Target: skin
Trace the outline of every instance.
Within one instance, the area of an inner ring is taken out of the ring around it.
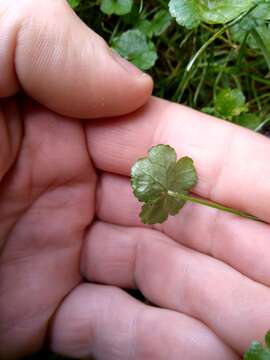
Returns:
[[[270,248],[269,244],[270,226],[270,193],[269,140],[252,132],[181,106],[151,97],[152,83],[150,78],[112,54],[103,41],[83,24],[62,0],[31,1],[0,0],[0,262],[0,359],[15,359],[37,351],[45,344],[55,352],[75,358],[120,359],[203,359],[238,360],[253,339],[261,340],[270,326]],[[145,155],[149,147],[159,143],[169,143],[179,154],[193,157],[200,181],[193,192],[199,196],[251,213],[267,223],[256,222],[188,203],[181,213],[160,226],[144,227],[139,220],[140,205],[132,195],[128,177],[134,160]],[[140,303],[120,288],[140,289],[150,304]]]

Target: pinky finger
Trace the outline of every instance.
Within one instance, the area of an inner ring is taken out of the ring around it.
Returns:
[[[59,308],[52,323],[50,337],[51,348],[55,352],[74,358],[88,358],[92,356],[98,360],[117,360],[174,359],[227,360],[235,360],[240,358],[229,348],[210,330],[203,324],[194,319],[173,311],[151,307],[136,300],[122,290],[113,287],[89,284],[83,284],[74,289]]]

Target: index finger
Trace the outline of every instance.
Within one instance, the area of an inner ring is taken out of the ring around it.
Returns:
[[[106,171],[128,176],[132,165],[138,158],[146,155],[147,151],[151,146],[161,143],[168,144],[175,148],[179,156],[190,156],[194,161],[198,173],[199,181],[193,191],[198,195],[211,200],[255,215],[265,221],[270,222],[270,165],[269,161],[270,145],[270,140],[263,136],[225,121],[215,118],[180,105],[156,98],[152,98],[147,105],[132,114],[116,119],[108,120],[103,123],[91,122],[87,127],[87,140],[92,158],[97,168]]]

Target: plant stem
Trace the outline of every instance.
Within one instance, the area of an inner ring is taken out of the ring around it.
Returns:
[[[198,51],[190,61],[187,66],[186,69],[187,72],[190,72],[191,69],[198,58],[207,48],[210,45],[228,29],[232,26],[239,22],[249,13],[258,5],[254,5],[252,8],[245,12],[241,14],[236,18],[224,26],[219,30],[210,38],[204,43],[204,44]]]
[[[205,200],[188,195],[184,194],[177,193],[172,191],[168,191],[168,195],[180,200],[189,201],[198,204],[202,205],[216,209],[226,212],[245,218],[257,221],[263,222],[263,221],[256,217],[245,212],[237,210],[227,207],[221,205],[207,200]]]

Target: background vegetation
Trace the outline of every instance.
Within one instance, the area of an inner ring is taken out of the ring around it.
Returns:
[[[270,111],[270,24],[270,5],[268,1],[262,3],[260,11],[253,10],[245,15],[243,19],[236,24],[224,30],[224,24],[210,24],[203,22],[191,29],[180,25],[170,16],[167,0],[144,1],[134,0],[133,5],[126,15],[104,14],[118,11],[109,4],[118,4],[117,0],[112,1],[70,0],[75,10],[84,22],[103,37],[113,47],[121,54],[152,75],[155,82],[154,94],[165,99],[183,103],[194,108],[207,112],[251,128],[257,131],[267,130]],[[200,55],[188,72],[187,67],[195,55],[203,49],[207,42],[212,42]],[[253,29],[261,31],[261,39],[254,39]],[[130,0],[122,1],[122,3],[132,3]],[[217,38],[212,43],[213,36]]]

